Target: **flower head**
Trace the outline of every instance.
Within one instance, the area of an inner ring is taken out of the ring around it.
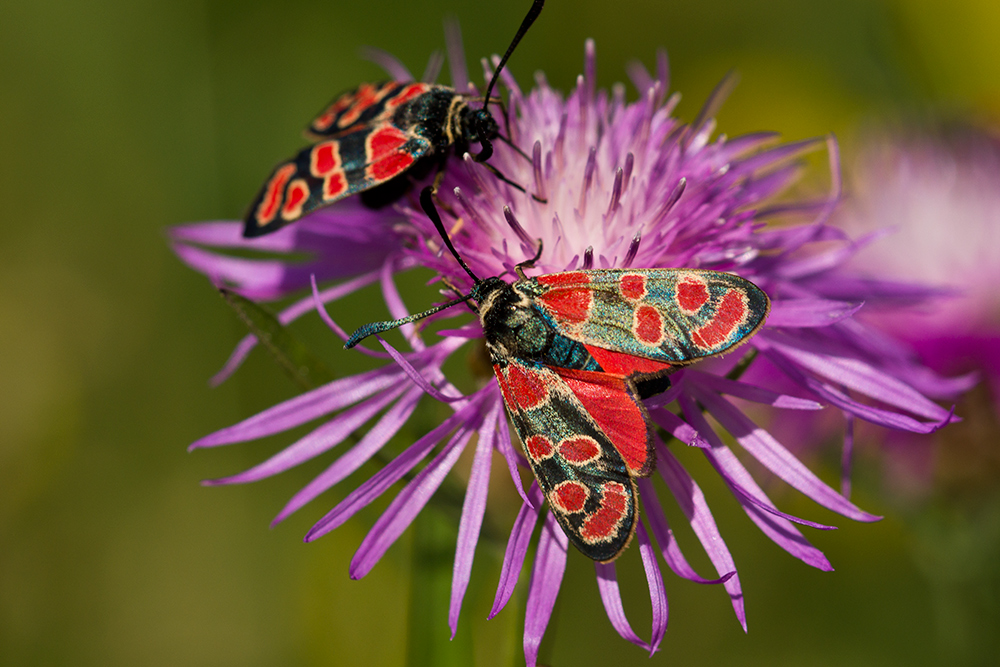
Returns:
[[[476,275],[512,277],[516,265],[533,256],[541,239],[543,251],[531,274],[610,267],[715,269],[739,274],[765,290],[774,305],[767,326],[745,346],[783,376],[795,390],[780,391],[740,379],[735,355],[674,373],[669,390],[646,401],[649,416],[669,443],[657,437],[655,475],[637,481],[643,510],[635,536],[649,585],[654,622],[649,640],[639,638],[623,613],[614,563],[596,563],[597,584],[610,620],[622,637],[655,653],[666,630],[667,604],[659,558],[681,577],[724,587],[740,623],[746,628],[740,578],[701,489],[674,454],[676,447],[696,447],[714,467],[752,521],[781,548],[817,569],[832,569],[824,555],[809,543],[798,527],[829,528],[780,511],[723,438],[722,431],[769,472],[824,507],[860,522],[877,520],[824,483],[738,406],[732,397],[785,410],[814,411],[830,405],[846,418],[924,434],[945,425],[952,415],[930,399],[953,396],[968,385],[930,373],[896,340],[878,333],[853,316],[859,309],[928,294],[920,288],[854,276],[843,267],[861,245],[826,222],[838,198],[836,145],[827,141],[835,176],[834,193],[818,202],[774,203],[800,169],[794,158],[824,142],[781,143],[770,133],[713,139],[715,111],[729,84],[721,84],[694,122],[686,125],[671,115],[677,96],[668,96],[666,56],[661,54],[655,78],[638,65],[629,72],[641,98],[628,103],[623,85],[606,92],[595,88],[595,46],[587,42],[584,74],[566,98],[549,87],[540,74],[532,91],[524,92],[508,73],[502,78],[509,91],[510,139],[524,154],[499,143],[490,164],[526,190],[520,193],[468,156],[450,160],[438,196],[453,242]],[[441,369],[452,354],[483,336],[478,320],[470,320],[427,342],[412,324],[402,329],[410,350],[401,353],[386,345],[390,363],[363,374],[339,379],[195,442],[192,447],[218,446],[263,437],[326,416],[327,422],[258,466],[213,484],[248,482],[276,474],[345,443],[360,426],[374,419],[374,426],[290,501],[274,521],[280,521],[369,461],[408,420],[425,394],[450,405],[453,413],[342,500],[307,533],[307,542],[332,531],[407,475],[413,475],[365,537],[350,566],[352,578],[364,577],[418,514],[475,435],[475,453],[460,521],[449,622],[455,631],[486,507],[493,450],[500,451],[524,503],[510,534],[493,612],[498,613],[510,598],[528,554],[535,527],[542,520],[528,593],[524,647],[531,666],[557,597],[567,558],[568,540],[544,504],[537,482],[524,489],[520,471],[528,466],[511,438],[501,393],[495,381],[463,396]],[[378,279],[391,317],[409,315],[394,285],[393,276],[417,265],[432,268],[450,289],[468,293],[472,280],[441,247],[440,236],[412,198],[403,198],[391,212],[372,213],[381,231],[361,240],[372,263],[351,268],[354,279],[312,296],[325,303]],[[676,500],[713,564],[715,574],[702,576],[687,563],[659,504],[657,475]],[[304,271],[335,278],[321,250],[304,270],[284,263],[272,278],[248,278],[260,295],[275,296],[303,283]],[[299,222],[337,235],[354,233],[358,208],[349,204]],[[227,279],[215,258],[198,266],[213,277]],[[282,314],[285,322],[308,310],[306,299]],[[452,53],[453,81],[468,80]],[[433,317],[457,317],[468,311],[454,307]],[[787,216],[808,221],[769,226]],[[321,308],[321,314],[339,335],[345,334]],[[294,250],[317,251],[311,240]]]
[[[911,508],[913,495],[924,496],[933,488],[931,477],[935,476],[950,496],[972,496],[992,486],[997,474],[997,450],[993,433],[1000,410],[1000,298],[995,287],[1000,279],[1000,192],[996,186],[1000,167],[1000,140],[987,129],[961,122],[940,122],[869,128],[853,166],[851,196],[837,214],[837,223],[850,231],[867,234],[881,229],[886,239],[860,252],[851,264],[858,272],[883,274],[892,278],[942,286],[939,297],[870,316],[871,320],[909,344],[929,367],[941,373],[977,373],[985,380],[978,394],[962,404],[967,422],[958,430],[950,429],[931,442],[916,443],[904,433],[886,439],[894,456],[887,457],[888,481],[896,492],[903,491]]]

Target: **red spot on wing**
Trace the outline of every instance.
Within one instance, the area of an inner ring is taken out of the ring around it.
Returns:
[[[340,153],[340,146],[338,141],[334,140],[320,143],[313,147],[310,156],[310,169],[312,174],[318,178],[322,178],[339,169],[342,163]]]
[[[544,404],[548,399],[548,388],[544,380],[539,374],[520,364],[510,363],[502,372],[507,382],[501,382],[501,387],[504,391],[504,395],[509,405],[521,410],[528,410]]]
[[[745,322],[748,310],[745,295],[738,290],[730,289],[723,296],[713,318],[703,326],[692,333],[692,341],[701,348],[708,350],[714,349],[727,342],[735,329]]]
[[[303,206],[310,194],[308,184],[302,179],[295,179],[289,185],[286,191],[284,204],[281,209],[281,215],[284,220],[294,220],[301,216]]]
[[[589,317],[593,300],[591,291],[586,288],[563,289],[555,288],[541,295],[538,299],[555,318],[565,323],[575,324],[585,322]]]
[[[565,481],[555,486],[550,496],[550,502],[557,509],[565,513],[574,513],[582,510],[589,495],[589,490],[583,483],[576,481]]]
[[[664,333],[663,328],[663,317],[657,309],[648,305],[641,305],[635,310],[634,335],[639,341],[648,345],[657,345],[662,342]]]
[[[369,177],[378,181],[386,180],[395,176],[407,169],[415,161],[413,156],[401,149],[407,142],[409,138],[404,132],[391,125],[383,125],[371,133],[366,140],[366,156],[369,163],[367,171]]]
[[[373,179],[379,181],[387,180],[401,173],[411,166],[415,161],[413,157],[407,153],[403,152],[398,152],[370,165],[367,171],[368,175]]]
[[[601,453],[600,447],[595,439],[591,437],[582,435],[563,440],[558,445],[559,454],[569,462],[574,465],[584,465],[597,459]]]
[[[585,285],[590,283],[590,276],[584,272],[567,272],[563,273],[547,274],[539,276],[535,279],[538,283],[545,286],[562,287],[570,286]]]
[[[348,189],[348,183],[342,170],[331,174],[324,179],[323,190],[323,197],[326,202],[340,197],[346,193]]]
[[[338,114],[349,107],[354,98],[353,94],[348,94],[342,96],[335,101],[322,113],[312,122],[312,130],[319,132],[325,132],[332,125]]]
[[[371,84],[362,84],[349,101],[349,107],[337,121],[338,127],[345,128],[357,122],[363,112],[374,104],[387,92],[384,86],[382,91],[378,90]]]
[[[644,412],[636,398],[629,392],[628,385],[623,377],[599,372],[562,369],[553,369],[567,384],[589,414],[619,452],[632,475],[646,476],[652,469],[653,460],[648,428]]]
[[[671,368],[669,364],[621,352],[612,351],[602,348],[586,345],[585,347],[607,374],[626,376],[636,373],[646,374],[659,372]]]
[[[619,288],[622,295],[625,299],[634,301],[640,299],[645,296],[647,292],[646,285],[646,277],[638,274],[624,274],[619,279]]]
[[[679,307],[685,314],[690,315],[696,313],[709,299],[709,291],[705,282],[701,279],[692,275],[685,275],[676,287],[676,301]]]
[[[289,180],[295,173],[297,169],[295,164],[289,163],[277,169],[265,186],[265,191],[256,213],[256,221],[261,226],[265,225],[272,221],[277,213],[285,187]]]
[[[406,103],[425,93],[430,90],[431,86],[425,83],[414,83],[408,85],[398,94],[386,102],[386,108],[394,108]]]
[[[548,458],[554,453],[554,448],[552,443],[546,436],[537,434],[529,437],[524,444],[529,456],[536,461]]]
[[[591,543],[608,540],[617,536],[627,515],[629,503],[629,494],[621,483],[608,481],[601,485],[602,495],[599,508],[585,519],[580,530],[580,535],[584,542]]]
[[[370,162],[376,162],[388,156],[406,143],[408,139],[407,135],[402,131],[395,127],[390,125],[383,125],[372,132],[366,139],[367,160]]]

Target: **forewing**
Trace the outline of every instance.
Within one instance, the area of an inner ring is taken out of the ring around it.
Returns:
[[[416,133],[399,128],[386,121],[371,126],[361,125],[350,132],[321,142],[302,150],[291,160],[278,165],[269,177],[251,205],[246,215],[244,236],[251,237],[267,234],[315,210],[351,195],[374,187],[402,173],[432,148],[429,141]]]
[[[495,364],[494,369],[510,415],[534,474],[553,512],[569,539],[580,551],[593,560],[605,562],[613,560],[624,550],[631,538],[638,520],[637,495],[625,461],[595,422],[566,382],[556,373],[542,365],[528,365],[513,358]]]
[[[690,269],[610,269],[549,274],[517,282],[515,286],[535,299],[535,303],[560,333],[597,351],[594,355],[598,360],[602,350],[611,352],[609,359],[624,363],[621,354],[677,365],[726,352],[752,336],[764,323],[770,304],[767,295],[750,281],[728,273]]]
[[[366,83],[337,97],[312,121],[306,130],[306,135],[316,139],[331,138],[350,132],[358,127],[372,124],[391,115],[397,107],[431,90],[435,86],[425,83],[409,83],[394,81],[375,83]]]

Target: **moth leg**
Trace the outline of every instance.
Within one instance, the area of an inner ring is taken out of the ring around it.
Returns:
[[[538,249],[535,256],[516,265],[515,270],[520,280],[527,280],[523,270],[525,268],[533,268],[536,262],[540,259],[543,249],[543,244],[542,239],[538,239]]]
[[[438,161],[437,168],[433,182],[430,187],[432,195],[437,205],[453,218],[460,221],[460,217],[452,207],[438,197],[438,193],[445,174],[446,159],[447,155],[443,154]]]
[[[482,163],[484,167],[491,171],[495,177],[523,193],[528,194],[526,188],[514,181],[508,178],[494,166],[489,163]],[[537,194],[531,193],[531,197],[536,201],[540,203],[547,203],[547,199],[541,198]]]

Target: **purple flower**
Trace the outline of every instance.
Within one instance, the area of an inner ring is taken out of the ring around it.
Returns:
[[[740,408],[747,401],[780,410],[813,411],[830,406],[850,426],[856,418],[898,430],[929,434],[953,417],[932,399],[951,399],[969,383],[940,377],[920,364],[904,345],[861,322],[854,313],[929,295],[924,288],[860,277],[843,266],[865,244],[826,224],[840,194],[836,144],[828,140],[834,191],[820,201],[777,202],[800,168],[796,158],[825,144],[821,140],[779,145],[771,132],[713,140],[715,112],[729,86],[721,83],[694,122],[685,125],[671,115],[678,96],[668,96],[667,56],[659,55],[656,77],[637,64],[628,71],[641,99],[627,103],[624,86],[596,90],[594,45],[587,42],[584,73],[568,98],[551,89],[541,76],[526,94],[507,72],[502,78],[509,91],[510,137],[526,156],[498,143],[491,164],[528,192],[511,188],[469,157],[450,160],[438,198],[454,243],[477,276],[512,275],[514,266],[533,255],[540,238],[545,249],[533,275],[577,268],[634,267],[696,267],[738,273],[768,292],[773,304],[768,325],[742,349],[760,353],[751,369],[764,365],[784,382],[770,387],[726,377],[740,354],[675,372],[670,389],[646,402],[652,420],[675,440],[657,442],[657,472],[638,483],[644,511],[635,538],[649,583],[653,626],[648,640],[638,637],[625,617],[613,563],[595,565],[598,588],[611,623],[624,638],[655,653],[667,628],[667,603],[659,559],[680,577],[725,588],[740,624],[746,628],[742,589],[735,564],[700,488],[673,453],[677,447],[694,447],[706,457],[760,531],[790,554],[821,570],[833,568],[797,527],[830,528],[778,510],[723,437],[722,431],[769,472],[824,507],[858,521],[877,521],[823,482]],[[520,473],[528,464],[512,440],[498,385],[490,379],[472,394],[461,395],[441,369],[453,353],[482,337],[479,323],[458,306],[428,319],[463,317],[461,323],[426,343],[414,325],[402,327],[409,351],[386,350],[392,361],[368,373],[339,379],[193,443],[192,449],[259,439],[325,416],[328,421],[258,466],[210,484],[251,482],[276,474],[335,448],[371,419],[375,424],[287,504],[274,520],[279,522],[366,463],[408,421],[424,393],[448,404],[454,413],[362,484],[317,522],[305,538],[309,542],[333,530],[405,477],[416,471],[363,540],[349,568],[352,579],[365,576],[419,513],[475,435],[475,452],[459,526],[449,622],[455,632],[484,516],[494,449],[503,455],[512,481],[524,502],[511,531],[492,615],[503,609],[517,583],[539,520],[542,524],[531,569],[524,639],[526,661],[532,666],[556,600],[567,559],[567,539],[544,504],[537,482],[524,489]],[[196,225],[173,233],[183,258],[201,271],[264,299],[283,295],[303,285],[309,272],[321,279],[355,277],[312,297],[325,303],[378,279],[391,318],[410,314],[395,288],[395,275],[417,265],[432,268],[446,285],[467,293],[472,281],[441,247],[439,235],[413,198],[404,198],[391,212],[365,212],[356,205],[336,206],[291,226],[271,250],[305,252],[313,257],[305,266],[270,259],[263,276],[247,263],[193,250],[189,242],[222,245]],[[713,575],[699,574],[687,563],[660,505],[657,475],[675,499],[714,566]],[[467,79],[457,47],[452,49],[453,82],[464,91]],[[286,323],[309,309],[305,299],[281,314]],[[225,243],[257,247],[227,226]],[[253,341],[239,347],[224,372],[232,372]],[[343,330],[320,308],[330,327],[346,340]],[[340,239],[347,237],[357,244],[345,254]],[[336,264],[345,256],[355,262],[346,268]]]
[[[856,270],[947,287],[938,298],[873,315],[870,319],[913,347],[923,362],[940,373],[976,372],[985,379],[982,399],[962,404],[970,425],[957,432],[949,429],[940,440],[940,452],[935,453],[926,441],[916,448],[911,438],[899,433],[887,439],[889,484],[909,497],[926,495],[932,488],[932,474],[948,479],[954,490],[965,493],[980,485],[972,482],[993,466],[987,462],[995,445],[991,427],[1000,411],[1000,297],[996,287],[1000,277],[1000,142],[995,134],[969,124],[947,124],[868,129],[853,168],[851,196],[837,214],[837,222],[847,229],[859,233],[887,230],[886,238],[861,252],[852,263]],[[984,434],[980,448],[969,445],[980,431]],[[954,475],[942,469],[965,469],[973,474]]]

